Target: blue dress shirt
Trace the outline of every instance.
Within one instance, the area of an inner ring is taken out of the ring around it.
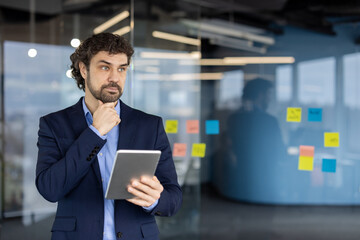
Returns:
[[[107,141],[106,143],[97,155],[102,179],[102,183],[104,200],[104,225],[103,240],[116,240],[114,220],[114,200],[105,199],[105,195],[109,180],[113,164],[117,149],[119,136],[119,125],[117,125],[110,130],[106,135],[102,136],[96,128],[92,126],[93,118],[90,112],[85,103],[84,97],[83,102],[83,108],[86,120],[88,125],[98,136]],[[154,204],[146,208],[144,207],[145,210],[150,211],[157,205],[158,201],[157,200]],[[116,112],[120,117],[120,104],[119,101],[115,108]]]

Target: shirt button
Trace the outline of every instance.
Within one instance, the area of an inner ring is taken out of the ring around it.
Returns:
[[[101,156],[104,154],[102,153],[98,154]]]
[[[117,238],[121,238],[122,237],[122,233],[121,232],[117,232],[117,236],[116,234]]]
[[[101,178],[102,182],[104,181],[103,177],[102,180]]]

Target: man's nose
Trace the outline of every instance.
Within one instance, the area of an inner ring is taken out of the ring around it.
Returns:
[[[121,77],[121,72],[120,72],[116,69],[112,69],[114,70],[111,70],[109,77],[109,81],[112,82],[116,82],[120,81]]]

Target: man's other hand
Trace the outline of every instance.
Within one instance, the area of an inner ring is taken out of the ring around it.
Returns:
[[[128,191],[134,195],[136,197],[126,200],[136,205],[143,207],[148,207],[152,205],[159,199],[162,192],[164,188],[163,187],[159,181],[155,176],[152,178],[144,176],[138,180],[134,180],[128,188]]]

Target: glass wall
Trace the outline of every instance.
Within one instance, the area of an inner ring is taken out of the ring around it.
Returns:
[[[76,40],[83,40],[96,32],[107,31],[122,35],[131,42],[135,50],[122,99],[125,103],[148,113],[161,116],[170,142],[179,182],[183,190],[183,205],[178,214],[170,218],[156,218],[162,239],[200,239],[204,213],[202,209],[202,186],[212,186],[208,190],[236,209],[236,203],[245,208],[252,206],[274,206],[271,212],[277,213],[277,206],[352,206],[358,208],[360,200],[359,170],[360,164],[360,144],[357,139],[360,117],[360,71],[360,55],[355,38],[359,28],[349,19],[334,25],[335,35],[294,26],[289,19],[282,21],[281,34],[270,26],[263,27],[265,20],[283,13],[293,14],[288,7],[270,16],[264,9],[271,11],[278,5],[262,9],[254,7],[262,2],[244,3],[245,9],[233,1],[162,1],[130,0],[124,1],[72,0],[60,1],[33,0],[28,1],[4,1],[0,3],[0,37],[1,41],[0,128],[0,158],[1,208],[0,239],[23,239],[31,236],[35,239],[50,239],[56,205],[42,199],[35,186],[35,169],[37,158],[37,136],[39,117],[74,104],[83,94],[69,74],[70,56],[76,46]],[[255,8],[255,17],[262,19],[256,24],[245,25],[252,20],[249,11]],[[301,227],[289,221],[290,228],[301,231]],[[210,227],[215,229],[219,223],[216,218]],[[255,222],[263,220],[254,215]],[[247,238],[239,234],[236,238]]]
[[[200,158],[191,156],[192,144],[201,143],[198,132],[187,133],[186,124],[188,120],[199,121],[200,103],[200,68],[196,63],[200,57],[200,42],[195,35],[196,45],[190,45],[154,37],[153,32],[180,34],[170,30],[168,24],[179,24],[177,20],[158,5],[145,1],[127,1],[120,3],[105,2],[93,3],[79,3],[68,1],[61,6],[45,7],[39,5],[39,1],[30,1],[31,5],[12,4],[6,5],[6,12],[17,11],[23,12],[28,18],[22,20],[18,23],[9,23],[2,26],[3,76],[1,81],[5,89],[1,97],[4,104],[4,135],[0,134],[4,148],[1,164],[4,168],[1,175],[3,190],[1,196],[3,221],[0,230],[0,239],[10,239],[25,238],[30,235],[37,239],[49,239],[57,204],[46,202],[35,188],[35,170],[37,158],[37,134],[40,117],[74,104],[85,93],[78,89],[69,71],[70,63],[69,57],[76,46],[76,39],[83,40],[97,31],[113,32],[124,36],[133,44],[135,51],[122,99],[126,104],[152,114],[162,116],[165,128],[169,119],[177,122],[179,129],[175,132],[168,131],[168,135],[173,151],[176,146],[188,146],[184,154],[173,154],[179,182],[184,192],[183,207],[175,217],[157,219],[162,239],[198,239],[200,196]],[[194,7],[192,13],[187,16],[191,19],[198,19],[200,8]],[[101,29],[102,24],[113,18],[112,25]]]
[[[284,35],[275,38],[277,48],[269,48],[267,54],[260,56],[260,63],[251,63],[238,67],[243,75],[237,77],[237,81],[245,81],[240,87],[235,80],[233,84],[241,93],[241,97],[232,95],[235,90],[225,92],[226,96],[237,103],[237,109],[233,109],[234,104],[230,101],[226,104],[216,104],[212,111],[221,121],[221,132],[224,136],[209,140],[218,149],[209,160],[213,163],[209,168],[211,180],[221,194],[232,199],[254,203],[278,204],[357,205],[359,201],[359,190],[357,182],[359,158],[356,138],[357,126],[357,98],[358,58],[357,47],[348,35],[354,31],[349,24],[336,26],[337,36],[325,36],[321,34],[290,27],[286,28]],[[265,64],[261,63],[261,57],[285,56],[294,58],[294,62],[290,64],[269,63]],[[224,98],[222,90],[216,83],[212,89],[219,97],[215,100],[220,101]],[[299,36],[306,38],[311,44],[304,44]],[[258,91],[252,90],[251,83],[257,86]],[[259,83],[258,78],[262,79],[268,83]],[[251,54],[243,52],[243,57]],[[225,76],[221,81],[226,82]]]
[[[197,32],[193,32],[194,36],[191,40],[196,44],[186,44],[178,39],[187,34],[189,29],[179,22],[179,17],[171,15],[166,10],[167,6],[151,6],[148,1],[140,1],[136,0],[133,7],[134,11],[134,28],[133,35],[135,50],[135,55],[133,63],[134,69],[132,77],[132,95],[131,99],[133,106],[146,112],[162,116],[172,149],[179,182],[183,190],[183,206],[176,216],[169,218],[158,218],[157,221],[160,227],[160,231],[162,239],[198,239],[200,212],[200,158],[192,155],[192,145],[201,143],[199,128],[202,124],[200,120],[200,94],[201,88],[200,81],[202,77],[198,63],[200,56],[200,42],[197,38]],[[188,3],[186,4],[194,10],[181,16],[181,18],[196,20],[199,18],[200,8]],[[189,123],[195,123],[195,131],[189,130]]]

